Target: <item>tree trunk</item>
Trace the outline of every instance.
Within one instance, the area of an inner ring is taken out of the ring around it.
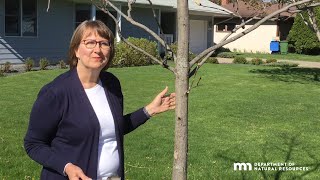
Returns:
[[[188,0],[177,0],[177,11],[178,33],[178,45],[176,65],[176,78],[175,82],[176,100],[176,109],[175,122],[176,120],[175,129],[175,134],[174,157],[172,179],[175,180],[187,180],[187,164],[188,142],[188,96],[189,80],[188,76],[189,70],[188,54],[189,48],[189,23],[188,4]]]

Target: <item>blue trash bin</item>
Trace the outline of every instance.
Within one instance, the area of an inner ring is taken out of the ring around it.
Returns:
[[[280,46],[279,41],[271,41],[270,44],[270,51],[275,52],[279,52],[280,48]]]

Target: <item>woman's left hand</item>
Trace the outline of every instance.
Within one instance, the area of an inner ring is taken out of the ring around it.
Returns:
[[[160,113],[167,111],[171,109],[175,109],[176,102],[175,104],[176,98],[175,93],[170,93],[172,94],[166,95],[168,88],[167,86],[163,91],[158,94],[152,102],[148,105],[146,107],[147,112],[152,116],[153,116]]]

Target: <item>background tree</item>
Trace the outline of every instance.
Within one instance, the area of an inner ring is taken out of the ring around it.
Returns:
[[[308,12],[303,12],[298,14],[295,18],[294,24],[293,25],[288,36],[289,46],[290,49],[298,53],[309,54],[320,54],[320,42],[316,34],[316,30],[314,30],[307,24],[311,24],[313,23],[309,20],[308,20],[310,16]],[[315,12],[315,17],[318,23],[319,21],[320,23],[320,8],[315,8],[313,12]],[[307,21],[308,23],[305,22]]]

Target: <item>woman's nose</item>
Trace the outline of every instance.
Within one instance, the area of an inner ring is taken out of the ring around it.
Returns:
[[[101,44],[99,43],[98,42],[94,48],[95,53],[96,52],[100,52],[101,50]]]

